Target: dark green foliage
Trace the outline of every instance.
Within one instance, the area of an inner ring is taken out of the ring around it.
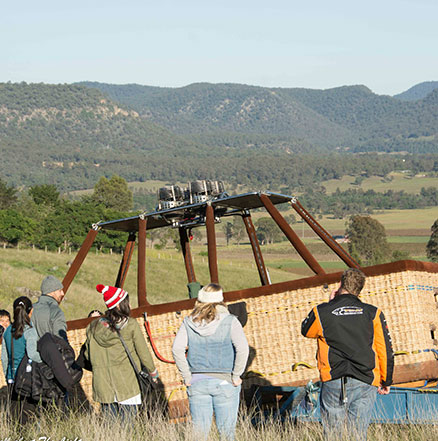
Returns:
[[[128,187],[126,180],[114,174],[109,180],[102,176],[94,187],[92,198],[97,204],[102,204],[107,208],[122,211],[129,211],[133,205],[133,196],[132,192]]]
[[[17,199],[17,194],[16,196],[17,190],[12,186],[8,186],[4,180],[0,178],[0,210],[9,208],[10,207],[16,203]]]
[[[33,241],[35,229],[35,221],[14,209],[4,209],[0,211],[0,240],[8,243],[12,245],[16,245],[20,242],[28,243],[32,243]]]
[[[48,205],[55,206],[59,201],[60,194],[55,185],[50,185],[45,184],[41,185],[35,185],[29,189],[29,194],[32,198],[35,203],[39,205],[42,204]]]
[[[255,224],[257,237],[260,243],[262,244],[278,242],[284,240],[284,237],[279,228],[273,219],[269,217],[262,217],[257,220]]]
[[[432,261],[433,262],[438,262],[438,218],[434,223],[431,228],[431,236],[427,244],[426,249],[428,259]]]
[[[376,220],[368,216],[352,216],[347,226],[346,233],[349,239],[348,249],[351,255],[359,264],[368,266],[383,263],[390,259],[390,255],[389,246],[387,242],[386,233],[384,226]]]
[[[102,205],[98,205],[89,199],[84,198],[84,200],[71,202],[66,200],[62,201],[53,212],[47,215],[44,221],[44,227],[41,235],[35,243],[38,247],[42,248],[46,247],[50,250],[54,250],[59,247],[77,249],[81,246],[88,232],[91,228],[93,224],[97,222],[126,217],[133,214],[124,212],[108,209]],[[126,240],[124,233],[110,232],[105,232],[105,234],[99,234],[94,242],[94,246],[98,248],[112,249],[119,251],[124,247]]]

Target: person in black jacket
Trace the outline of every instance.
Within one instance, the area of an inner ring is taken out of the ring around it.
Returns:
[[[317,339],[318,346],[317,357],[322,385],[320,395],[321,414],[324,429],[325,439],[339,438],[343,430],[347,430],[348,439],[366,440],[368,427],[377,392],[381,394],[388,394],[392,383],[394,360],[391,339],[383,312],[376,307],[362,302],[358,297],[365,283],[365,275],[359,270],[350,268],[343,273],[339,289],[330,295],[330,301],[314,307],[303,322],[301,331],[303,336]]]

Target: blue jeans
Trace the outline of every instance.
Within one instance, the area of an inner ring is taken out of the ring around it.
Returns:
[[[139,410],[140,406],[138,405],[125,405],[116,402],[107,404],[105,403],[101,404],[101,409],[103,413],[113,418],[119,419],[123,422],[127,422],[136,416]]]
[[[346,385],[346,392],[347,402],[344,404],[341,399],[341,379],[334,380],[322,383],[320,395],[320,401],[321,415],[325,440],[340,439],[344,436],[350,440],[366,441],[367,437],[367,432],[376,398],[377,388],[356,379],[348,377]]]
[[[214,412],[217,426],[221,439],[234,440],[234,435],[238,412],[241,386],[236,387],[226,381],[212,378],[197,381],[187,388],[191,415],[194,429],[198,436],[202,436],[206,440],[211,427],[213,412]]]

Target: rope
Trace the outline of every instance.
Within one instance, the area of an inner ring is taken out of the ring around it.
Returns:
[[[437,360],[438,360],[438,350],[434,349],[424,349],[422,350],[404,351],[398,351],[394,352],[394,356],[403,355],[418,354],[424,352],[424,353],[428,352],[432,352]]]
[[[303,366],[309,369],[314,369],[315,367],[305,362],[297,362],[292,365],[292,371],[295,372],[299,366]]]
[[[159,352],[152,337],[152,335],[149,322],[148,322],[146,314],[145,315],[144,319],[145,319],[144,325],[151,344],[153,350],[156,357],[161,361],[165,363],[175,364],[175,361],[165,359]]]

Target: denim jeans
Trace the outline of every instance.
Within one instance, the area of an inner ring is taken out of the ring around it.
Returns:
[[[123,422],[127,422],[136,416],[139,410],[140,406],[138,405],[125,405],[116,402],[112,403],[106,404],[101,404],[101,409],[103,413],[110,417],[119,419]]]
[[[348,377],[346,385],[346,392],[347,402],[343,405],[341,393],[341,379],[334,380],[322,383],[320,398],[321,415],[324,432],[324,436],[326,440],[336,440],[345,437],[349,440],[366,441],[367,437],[367,432],[376,398],[377,388],[356,379]]]
[[[207,438],[211,426],[213,413],[214,411],[217,426],[221,439],[225,439],[230,441],[234,440],[234,435],[238,412],[241,386],[236,387],[226,381],[213,378],[210,378],[197,381],[186,389],[187,391],[194,430],[199,437]]]

